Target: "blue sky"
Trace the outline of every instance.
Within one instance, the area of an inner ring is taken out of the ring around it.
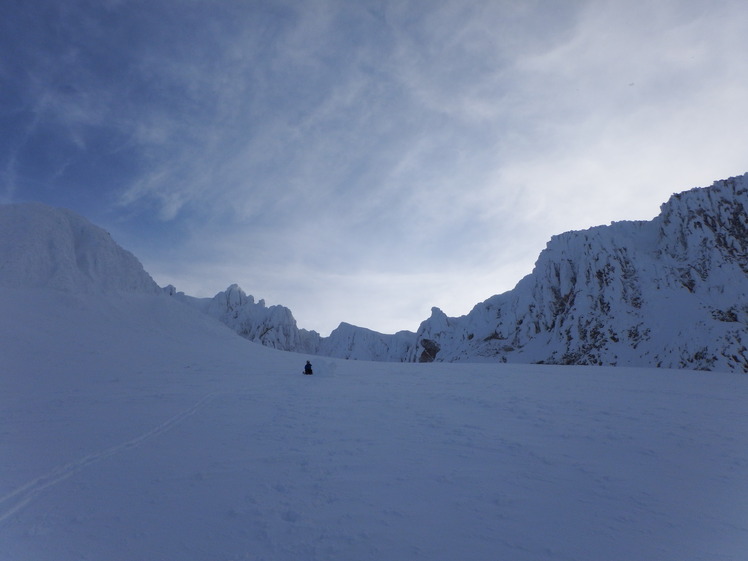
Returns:
[[[34,200],[73,209],[109,231],[118,242],[135,254],[160,285],[173,284],[190,295],[211,296],[233,283],[266,302],[290,307],[300,326],[326,334],[343,321],[385,332],[416,328],[435,305],[450,315],[461,315],[489,296],[509,290],[528,272],[551,235],[620,220],[653,218],[670,194],[748,171],[748,55],[748,10],[742,1],[545,0],[541,1],[175,0],[10,1],[5,3],[0,32],[0,203]]]

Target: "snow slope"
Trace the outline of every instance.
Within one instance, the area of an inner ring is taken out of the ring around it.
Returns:
[[[621,368],[467,364],[398,364],[313,358],[315,376],[300,375],[306,357],[249,343],[212,318],[173,299],[144,293],[89,294],[43,289],[0,289],[0,550],[0,559],[29,561],[336,560],[389,560],[637,561],[744,560],[748,548],[748,434],[745,423],[748,378],[732,374]]]
[[[748,436],[745,425],[748,378],[732,374],[647,369],[494,364],[381,363],[314,358],[315,376],[300,375],[306,356],[249,343],[217,319],[157,289],[136,259],[111,241],[106,232],[65,211],[34,205],[0,209],[0,557],[13,561],[155,561],[476,560],[743,560],[748,549]],[[234,290],[226,303],[242,301]]]

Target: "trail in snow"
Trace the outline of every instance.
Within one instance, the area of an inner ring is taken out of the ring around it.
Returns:
[[[76,461],[65,464],[23,485],[0,499],[0,522],[4,521],[25,507],[45,490],[65,480],[84,469],[92,465],[117,454],[123,450],[135,448],[147,441],[159,436],[194,414],[208,402],[215,397],[216,393],[211,393],[204,396],[189,408],[168,419],[154,428],[137,437],[97,453],[90,454]]]

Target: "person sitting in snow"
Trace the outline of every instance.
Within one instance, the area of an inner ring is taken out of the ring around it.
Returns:
[[[304,374],[308,375],[312,375],[313,373],[312,366],[309,360],[308,362],[308,359],[304,368]]]

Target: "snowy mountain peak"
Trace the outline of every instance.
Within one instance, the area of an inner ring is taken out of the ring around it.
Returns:
[[[533,270],[510,291],[491,297],[475,306],[467,315],[454,318],[435,307],[416,333],[403,331],[390,336],[343,322],[325,339],[315,332],[298,328],[290,309],[257,301],[235,284],[210,299],[190,298],[170,286],[162,291],[222,321],[245,338],[273,348],[348,359],[422,362],[463,361],[650,366],[748,372],[748,174],[670,196],[652,221],[622,221],[553,236],[539,256]],[[36,204],[0,206],[0,287],[48,287],[73,291],[111,291],[160,292],[134,256],[113,242],[107,233],[71,212]]]
[[[134,292],[157,293],[161,290],[134,256],[114,242],[108,233],[71,211],[51,207],[38,203],[23,203],[10,205],[0,205],[0,285],[8,288],[43,287],[73,292]]]
[[[252,295],[247,295],[237,284],[233,284],[225,290],[208,299],[190,297],[176,291],[172,286],[168,294],[187,304],[200,310],[224,323],[244,338],[278,350],[295,351],[311,353],[318,348],[320,337],[316,332],[299,329],[295,319],[288,308],[278,305],[267,307],[263,298],[256,302]]]
[[[748,175],[716,182],[712,187],[690,190],[673,196],[661,208],[661,214],[652,221],[622,222],[554,236],[540,255],[533,270],[514,290],[479,303],[467,316],[446,319],[435,313],[421,324],[410,360],[468,361],[485,360],[563,364],[595,364],[731,370],[748,372],[748,216]]]
[[[740,177],[716,182],[710,189],[695,189],[674,195],[661,208],[660,236],[663,241],[662,252],[685,266],[689,284],[693,288],[700,281],[707,280],[712,269],[712,260],[716,258],[739,266],[744,273],[748,273],[748,215],[746,211],[748,204],[748,174]]]
[[[297,328],[289,309],[274,306],[260,313],[261,307],[235,285],[215,297],[211,313],[248,338],[273,347],[347,359],[420,362],[467,361],[647,366],[748,371],[748,200],[748,174],[717,182],[709,188],[696,188],[674,195],[660,207],[661,213],[651,221],[623,221],[553,236],[538,257],[533,272],[520,281],[514,289],[481,302],[466,316],[451,318],[435,306],[416,334],[406,331],[389,336],[342,322],[327,338]]]
[[[234,312],[246,306],[250,306],[254,305],[254,299],[250,294],[249,296],[236,284],[232,284],[227,290],[216,295],[211,303],[210,308],[222,312]]]

